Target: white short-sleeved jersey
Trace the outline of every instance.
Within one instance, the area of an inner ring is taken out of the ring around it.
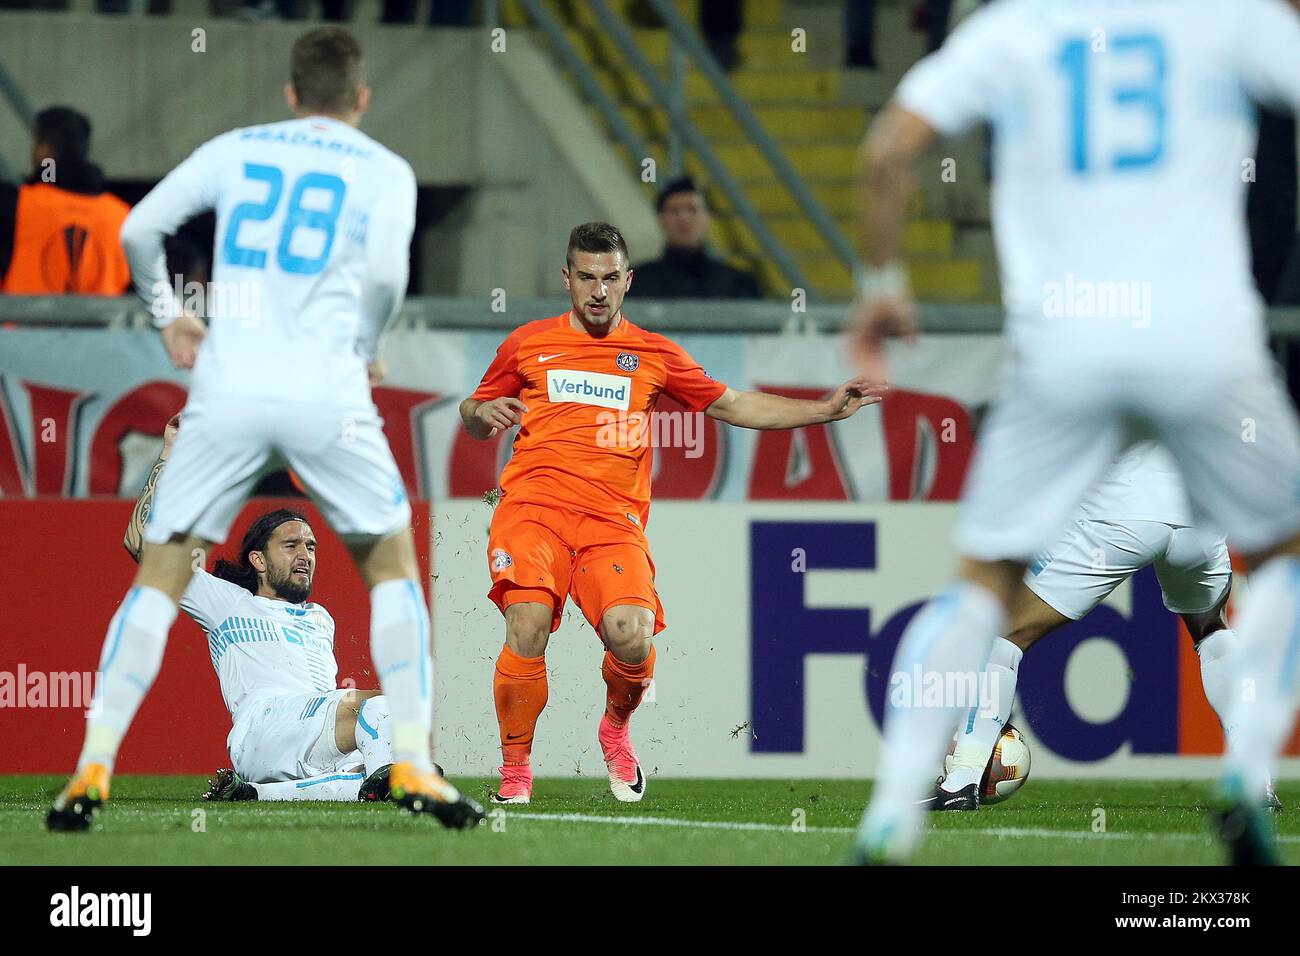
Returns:
[[[981,120],[992,123],[994,149],[992,213],[1011,343],[1021,361],[1067,356],[1071,362],[1135,369],[1195,357],[1231,367],[1259,367],[1265,360],[1262,305],[1252,282],[1244,210],[1246,185],[1257,137],[1252,103],[1300,111],[1300,12],[1277,0],[1001,0],[969,16],[938,51],[915,65],[900,84],[896,101],[944,135],[956,135]]]
[[[211,659],[218,676],[225,704],[233,719],[241,703],[252,693],[272,692],[284,695],[310,693],[323,695],[336,689],[337,663],[334,654],[335,621],[324,607],[315,603],[296,604],[253,595],[244,588],[199,569],[187,587],[179,606],[202,627],[207,636]]]
[[[1141,521],[1156,522],[1177,527],[1192,525],[1191,511],[1182,479],[1175,461],[1162,446],[1154,442],[1139,442],[1117,458],[1081,504],[1081,518],[1104,521]]]
[[[192,387],[195,395],[232,394],[351,405],[370,403],[365,364],[375,357],[381,332],[401,305],[407,283],[409,250],[415,215],[416,181],[409,163],[352,126],[329,117],[310,117],[232,130],[200,146],[133,209],[121,232],[137,291],[151,305],[160,321],[173,317],[179,308],[163,255],[162,238],[197,213],[216,210],[213,277],[205,300],[211,328],[198,356]]]

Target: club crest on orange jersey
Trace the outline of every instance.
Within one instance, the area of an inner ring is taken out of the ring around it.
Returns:
[[[616,361],[619,368],[626,372],[633,372],[637,370],[639,366],[639,357],[634,354],[626,352],[621,352],[617,357]]]
[[[503,549],[493,549],[491,556],[491,565],[494,572],[498,572],[503,571],[511,566],[513,562],[511,555]]]

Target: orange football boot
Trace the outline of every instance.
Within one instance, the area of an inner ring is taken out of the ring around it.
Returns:
[[[110,791],[110,772],[106,766],[96,763],[88,763],[75,774],[56,799],[47,815],[46,824],[48,829],[54,831],[85,831],[90,827],[95,812],[108,799]]]
[[[461,829],[474,827],[485,818],[484,810],[477,802],[463,795],[450,783],[433,771],[420,771],[408,762],[397,762],[392,765],[389,777],[389,788],[392,801],[413,814],[430,813],[449,829]]]

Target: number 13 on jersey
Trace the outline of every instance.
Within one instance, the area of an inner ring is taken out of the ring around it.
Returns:
[[[1080,38],[1069,39],[1063,44],[1057,62],[1066,75],[1069,141],[1067,150],[1072,170],[1082,175],[1092,171],[1098,162],[1091,149],[1092,120],[1116,119],[1116,112],[1102,112],[1103,107],[1111,111],[1139,111],[1146,114],[1149,132],[1144,141],[1114,151],[1104,166],[1115,171],[1131,171],[1156,164],[1163,158],[1166,140],[1166,58],[1164,45],[1158,36],[1146,32],[1114,36],[1107,46],[1098,49],[1088,40]],[[1117,65],[1133,63],[1142,71],[1142,80],[1112,84],[1099,92],[1096,63],[1114,57]],[[1099,94],[1102,98],[1100,104],[1093,101]]]

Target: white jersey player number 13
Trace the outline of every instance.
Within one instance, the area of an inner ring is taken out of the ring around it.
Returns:
[[[992,213],[1012,357],[1010,375],[984,425],[963,493],[955,544],[961,558],[959,579],[913,618],[898,646],[894,673],[937,673],[948,678],[977,676],[997,634],[1004,632],[1026,562],[1058,537],[1081,500],[1116,455],[1143,441],[1156,440],[1177,464],[1196,525],[1227,537],[1252,566],[1251,599],[1240,623],[1240,676],[1258,695],[1231,694],[1228,773],[1221,794],[1234,860],[1260,862],[1270,857],[1259,807],[1271,760],[1283,741],[1300,648],[1296,609],[1300,592],[1300,426],[1267,352],[1263,306],[1250,273],[1243,167],[1256,145],[1255,103],[1300,113],[1300,9],[1279,0],[1070,0],[1003,0],[972,13],[940,49],[910,70],[864,143],[861,222],[864,259],[851,340],[863,369],[883,378],[885,340],[915,335],[914,311],[898,256],[907,188],[931,142],[987,121],[994,130]],[[878,783],[856,845],[863,861],[906,860],[916,845],[921,803],[947,741],[970,702],[948,700],[938,707],[889,707]]]

